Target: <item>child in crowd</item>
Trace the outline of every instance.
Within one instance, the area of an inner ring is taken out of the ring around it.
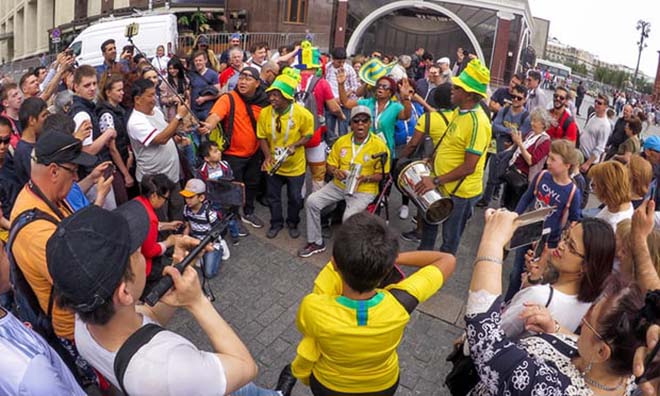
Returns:
[[[358,394],[363,395],[394,395],[399,383],[399,366],[397,350],[405,328],[415,307],[433,295],[451,275],[455,266],[455,256],[435,251],[419,251],[399,253],[398,237],[381,218],[361,211],[345,221],[335,240],[332,260],[315,281],[315,293],[307,295],[302,301],[297,316],[297,326],[303,337],[297,349],[297,355],[291,367],[294,376],[309,386],[314,395]],[[418,271],[401,281],[382,288],[378,287],[394,268],[395,260],[398,264],[419,267]],[[288,366],[282,374],[287,375]]]
[[[199,156],[203,159],[203,163],[197,173],[200,179],[204,181],[210,180],[222,180],[229,181],[233,180],[233,172],[230,166],[227,162],[222,160],[222,153],[219,148],[217,142],[208,140],[203,142],[199,145],[198,152]],[[245,232],[241,233],[241,230],[238,226],[236,218],[229,221],[229,231],[232,238],[233,245],[238,245],[238,237],[247,236]],[[222,210],[222,208],[211,203],[212,208],[218,211]]]
[[[183,215],[185,223],[184,235],[188,235],[200,240],[204,238],[216,224],[219,220],[217,213],[206,199],[206,184],[201,179],[191,179],[187,182],[185,187],[180,193],[184,198],[186,204]],[[220,237],[217,241],[213,243],[213,250],[204,254],[202,261],[202,268],[204,277],[208,278],[212,278],[216,276],[220,268],[222,261],[226,260],[231,256],[226,242]]]
[[[571,169],[577,166],[578,158],[573,143],[563,138],[552,142],[546,165],[548,170],[542,171],[533,179],[528,188],[521,198],[516,208],[516,212],[521,214],[527,211],[549,207],[555,207],[554,212],[545,220],[544,227],[550,228],[550,235],[548,240],[547,247],[553,249],[557,247],[562,231],[566,225],[581,218],[581,193],[571,178],[570,173]],[[511,274],[509,287],[506,294],[505,301],[509,301],[521,287],[521,277],[524,266],[524,256],[526,249],[518,249]]]

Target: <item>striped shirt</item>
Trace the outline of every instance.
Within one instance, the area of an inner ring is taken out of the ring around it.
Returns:
[[[24,326],[16,317],[7,312],[5,316],[0,319],[0,373],[0,395],[41,395],[56,396],[85,395],[68,368],[57,354],[40,335]]]
[[[212,209],[208,201],[205,201],[202,205],[199,211],[195,212],[188,206],[185,206],[183,216],[185,221],[189,224],[190,230],[190,236],[200,240],[204,238],[210,231],[215,224],[219,221],[217,212]]]

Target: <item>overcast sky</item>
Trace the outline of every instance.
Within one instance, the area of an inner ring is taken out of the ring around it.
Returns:
[[[556,37],[563,43],[586,50],[608,62],[626,65],[635,69],[638,53],[637,43],[640,37],[640,31],[636,30],[637,21],[641,19],[651,22],[650,37],[644,41],[649,44],[642,53],[640,69],[654,79],[658,63],[660,47],[660,0],[627,0],[623,1],[603,0],[528,0],[534,17],[550,20],[550,28],[549,37]]]

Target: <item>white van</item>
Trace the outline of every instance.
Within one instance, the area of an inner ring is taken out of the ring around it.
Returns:
[[[139,24],[139,33],[132,38],[136,46],[150,59],[155,56],[158,45],[163,45],[168,53],[175,53],[178,39],[177,20],[175,14],[163,14],[157,15],[104,19],[99,22],[84,29],[74,40],[69,47],[75,56],[79,65],[86,64],[93,66],[101,65],[104,61],[101,50],[101,43],[111,38],[115,40],[117,51],[118,58],[124,46],[130,44],[125,36],[125,29],[128,24],[135,23]]]

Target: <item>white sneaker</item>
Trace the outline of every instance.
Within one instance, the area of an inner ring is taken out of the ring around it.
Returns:
[[[402,205],[399,210],[399,215],[400,219],[407,219],[409,215],[409,207],[406,205]]]
[[[229,259],[230,257],[230,252],[227,244],[225,240],[224,239],[220,239],[220,244],[223,250],[222,259],[223,261]]]

